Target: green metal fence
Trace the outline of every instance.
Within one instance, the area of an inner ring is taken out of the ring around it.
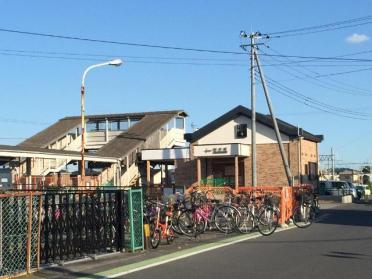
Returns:
[[[132,188],[127,191],[126,197],[127,199],[127,218],[128,222],[126,227],[125,244],[125,248],[131,251],[139,250],[140,249],[144,249],[143,224],[143,205],[142,188]]]
[[[235,180],[232,178],[205,178],[200,181],[201,186],[202,185],[209,186],[217,186],[215,187],[224,186],[228,186],[235,185]]]

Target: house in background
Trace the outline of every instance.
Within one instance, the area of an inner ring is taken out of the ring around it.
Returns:
[[[128,186],[141,184],[141,173],[145,170],[139,159],[140,151],[145,148],[168,148],[185,145],[184,135],[185,131],[185,118],[187,114],[182,110],[135,113],[92,115],[86,117],[86,178],[87,184],[95,186],[102,185],[119,185]],[[64,118],[16,146],[0,145],[0,157],[3,162],[7,160],[9,165],[15,166],[12,173],[14,182],[19,184],[70,185],[80,185],[79,167],[81,144],[81,118],[77,116]]]
[[[339,179],[339,180],[346,181],[359,184],[363,184],[363,173],[360,171],[351,169],[347,169],[343,171],[338,173]]]
[[[181,185],[206,184],[221,185],[229,185],[234,187],[251,185],[251,111],[242,105],[236,107],[193,133],[185,134],[185,138],[190,144],[190,159],[178,160],[175,174],[176,184]],[[318,179],[318,144],[323,140],[323,136],[315,135],[283,121],[277,118],[278,124],[285,150],[293,177],[294,185],[307,183],[316,184]],[[257,186],[287,186],[288,182],[282,161],[271,117],[257,112],[256,118],[257,168]]]

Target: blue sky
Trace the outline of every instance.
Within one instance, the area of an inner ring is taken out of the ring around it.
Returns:
[[[82,72],[88,66],[100,60],[121,57],[126,61],[124,66],[119,68],[103,68],[92,71],[87,78],[87,114],[177,109],[181,108],[189,112],[188,129],[193,122],[198,128],[238,105],[250,106],[249,56],[240,55],[214,54],[113,45],[37,37],[0,32],[0,75],[1,109],[0,124],[2,128],[0,144],[15,144],[37,132],[63,117],[80,114],[79,89]],[[3,1],[0,13],[0,28],[127,42],[194,48],[240,51],[239,30],[273,32],[334,22],[369,15],[372,5],[369,1],[199,1],[25,1]],[[321,63],[314,61],[311,68],[291,68],[269,66],[289,61],[284,59],[262,56],[261,60],[268,77],[310,97],[335,106],[368,113],[372,111],[372,90],[371,71],[332,76],[332,86],[317,81],[302,79],[293,80],[294,76],[336,73],[363,68],[349,63]],[[273,91],[271,93],[277,115],[282,119],[316,134],[324,134],[325,140],[320,146],[321,153],[327,154],[333,146],[340,164],[351,162],[372,162],[371,139],[371,120],[355,120],[328,114],[298,103]],[[310,35],[264,40],[270,48],[261,45],[261,50],[267,53],[307,56],[334,56],[371,50],[371,23],[355,27]],[[258,112],[267,112],[262,91],[258,89]],[[351,43],[345,40],[353,34],[363,42]],[[22,55],[66,57],[70,59],[27,57]],[[351,56],[355,58],[371,59],[371,53]],[[87,54],[104,54],[108,57],[87,56]],[[56,55],[34,52],[55,52],[61,54]]]

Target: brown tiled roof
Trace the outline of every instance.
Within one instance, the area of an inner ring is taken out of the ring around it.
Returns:
[[[57,140],[61,137],[67,133],[72,129],[80,124],[80,118],[69,118],[71,119],[64,118],[50,126],[33,136],[18,144],[18,146],[27,147],[31,147],[46,148],[50,144]]]
[[[184,116],[188,116],[187,115],[183,110],[170,110],[168,111],[161,111],[141,112],[125,113],[105,114],[90,115],[86,116],[88,122],[89,121],[94,121],[108,119],[112,120],[115,119],[120,119],[128,117],[130,117],[137,118],[135,117],[141,118],[145,116],[146,115],[169,114],[173,114],[174,115],[179,114]],[[60,120],[80,119],[80,116],[69,116],[71,117],[66,117]]]
[[[165,112],[152,114],[148,114],[141,119],[138,123],[112,140],[97,151],[95,154],[99,156],[104,156],[122,158],[125,156],[135,148],[145,142],[147,138],[176,115],[183,112],[181,111],[173,111],[171,112]]]
[[[65,135],[71,130],[79,125],[81,120],[80,116],[73,116],[60,119],[59,121],[33,136],[18,144],[18,146],[30,147],[47,148],[49,144],[54,142]],[[184,116],[188,115],[182,110],[172,110],[170,111],[146,112],[140,112],[117,114],[112,114],[90,115],[86,116],[86,120],[89,121],[109,119],[120,119],[128,117],[138,118],[140,119],[146,116],[169,115],[173,116],[179,114]]]

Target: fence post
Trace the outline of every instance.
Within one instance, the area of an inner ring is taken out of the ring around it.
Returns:
[[[42,219],[41,221],[42,215],[41,216],[42,208],[43,197],[41,193],[39,196],[39,200],[38,217],[38,223],[37,221],[38,227],[38,235],[37,242],[38,240],[37,249],[37,269],[41,268],[40,267],[40,262],[41,244],[41,231]]]
[[[280,220],[280,224],[284,224],[286,220],[287,201],[286,196],[286,187],[282,187],[281,192],[281,203],[280,214],[281,212]]]
[[[30,264],[31,258],[31,249],[32,231],[32,226],[33,208],[33,195],[31,192],[29,196],[28,195],[29,200],[28,219],[27,239],[27,243],[26,252],[27,253],[26,258],[26,270],[28,274],[30,273],[31,269],[31,262]]]
[[[116,195],[117,218],[117,250],[121,252],[123,251],[124,247],[124,231],[123,227],[124,221],[124,201],[123,194],[124,194],[123,190],[117,190]]]

